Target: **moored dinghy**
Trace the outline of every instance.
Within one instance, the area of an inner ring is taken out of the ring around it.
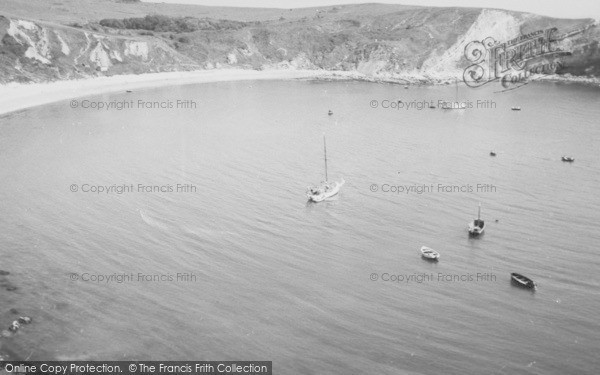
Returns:
[[[563,156],[562,156],[561,160],[564,162],[574,162],[574,158],[573,157]]]
[[[420,250],[422,257],[427,259],[430,260],[438,260],[440,256],[440,254],[436,251],[426,246],[422,246]]]
[[[511,273],[511,282],[516,285],[522,287],[530,289],[535,289],[537,286],[535,282],[529,278],[520,274],[516,273]]]

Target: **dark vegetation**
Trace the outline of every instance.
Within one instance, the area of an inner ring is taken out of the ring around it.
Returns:
[[[249,25],[245,22],[228,20],[200,19],[192,17],[171,17],[163,15],[155,15],[148,15],[142,18],[110,19],[104,19],[99,22],[101,26],[118,29],[133,29],[157,32],[165,32],[182,33],[193,32],[203,30],[219,31],[224,30],[237,30]]]

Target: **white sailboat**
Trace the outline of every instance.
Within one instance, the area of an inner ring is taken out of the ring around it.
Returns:
[[[320,202],[326,199],[334,196],[339,193],[341,188],[345,182],[343,178],[338,182],[329,183],[328,179],[327,156],[325,135],[323,136],[324,146],[324,154],[325,176],[325,180],[321,184],[316,186],[308,187],[306,194],[309,200],[315,202]]]

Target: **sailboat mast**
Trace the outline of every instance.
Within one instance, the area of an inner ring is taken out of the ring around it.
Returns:
[[[458,102],[458,81],[455,77],[455,101]]]
[[[480,220],[481,207],[481,203],[479,203],[478,212],[478,220]]]
[[[325,173],[325,182],[329,181],[328,180],[327,167],[327,159],[326,146],[326,142],[325,135],[323,136],[324,142],[324,155]]]

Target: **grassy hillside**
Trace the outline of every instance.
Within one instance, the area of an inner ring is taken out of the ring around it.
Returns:
[[[560,73],[589,76],[600,76],[599,29],[594,20],[562,20],[516,12],[470,8],[431,8],[395,5],[371,4],[337,6],[288,10],[210,7],[99,0],[34,0],[26,2],[3,0],[0,4],[0,66],[0,82],[57,80],[100,75],[233,67],[249,69],[318,69],[356,71],[375,77],[405,77],[428,82],[458,78],[468,63],[464,57],[465,46],[472,41],[492,37],[501,42],[538,30],[557,26],[561,33],[575,30],[573,34],[561,42],[561,46],[573,52],[573,56],[562,58],[565,63]]]
[[[142,17],[148,14],[160,14],[173,17],[184,16],[203,18],[226,19],[240,21],[257,21],[276,20],[282,17],[292,20],[307,17],[312,17],[321,12],[327,13],[334,8],[338,8],[336,14],[339,18],[360,13],[366,16],[383,15],[390,12],[417,8],[412,6],[381,4],[367,4],[344,6],[332,6],[313,8],[290,9],[248,8],[224,7],[216,7],[196,5],[132,2],[114,0],[0,0],[0,10],[2,15],[14,17],[66,24],[76,22],[80,23],[107,18],[119,18]]]

